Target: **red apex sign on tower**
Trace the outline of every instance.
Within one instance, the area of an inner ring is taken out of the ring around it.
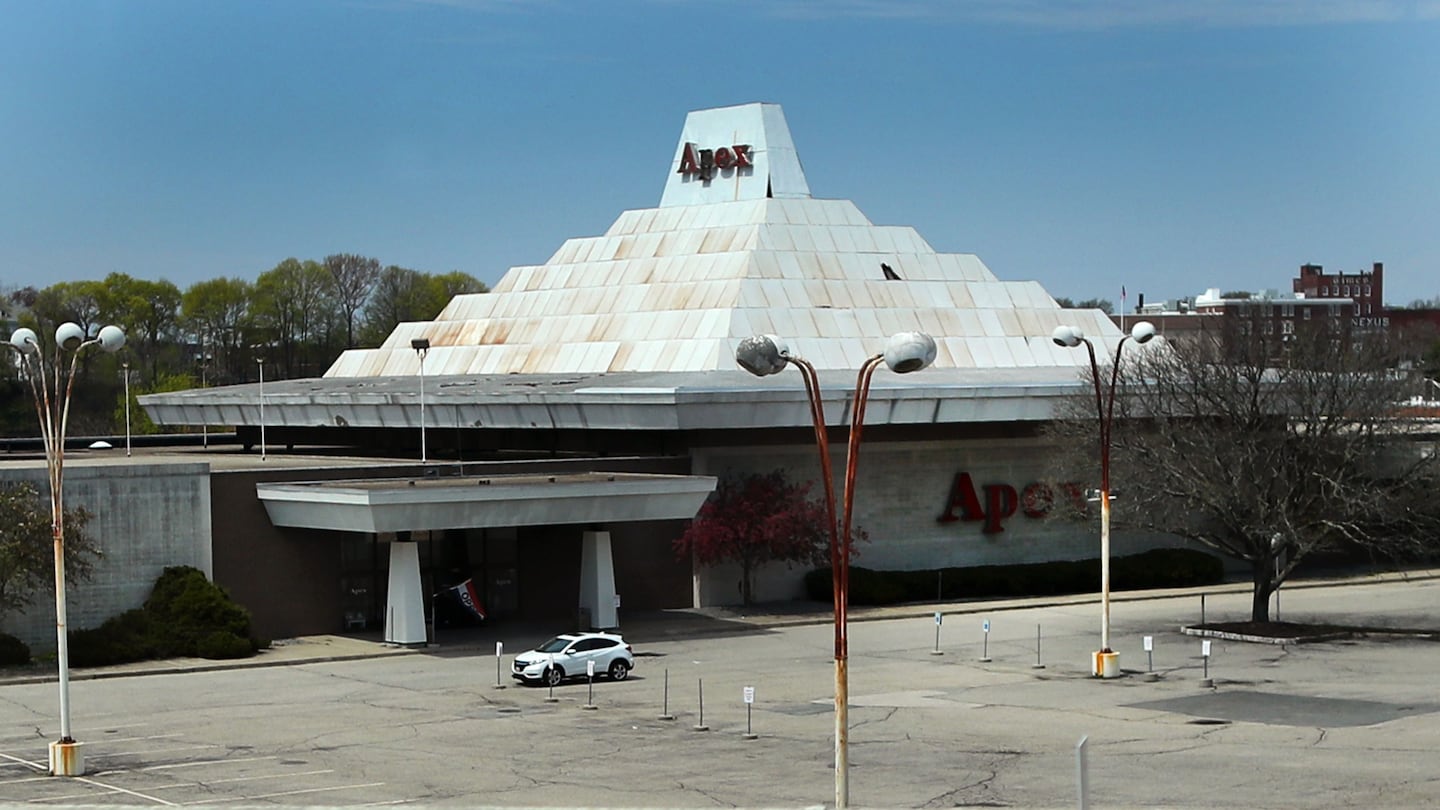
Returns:
[[[725,170],[735,168],[753,167],[751,144],[740,144],[712,149],[697,149],[696,144],[692,142],[685,142],[679,167],[676,173],[683,175],[697,174],[704,180],[710,179],[716,169]]]

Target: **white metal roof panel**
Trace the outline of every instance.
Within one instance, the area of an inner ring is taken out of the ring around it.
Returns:
[[[760,331],[811,335],[840,348],[817,351],[830,362],[851,364],[848,348],[901,329],[924,328],[943,341],[940,364],[1050,364],[1058,361],[1046,338],[1056,323],[1074,323],[1105,344],[1118,339],[1118,331],[1097,311],[1058,310],[1050,296],[1035,282],[1000,282],[974,254],[938,254],[913,228],[873,225],[850,200],[815,200],[806,194],[734,199],[744,182],[712,183],[713,199],[623,211],[603,236],[567,239],[545,265],[514,267],[489,294],[457,296],[433,323],[397,325],[381,351],[347,352],[328,375],[406,374],[416,364],[408,340],[423,335],[431,339],[434,364],[498,373],[639,368],[679,372],[710,363],[711,348],[698,348],[713,335],[743,336]],[[1002,342],[970,355],[963,342],[983,336]],[[884,282],[880,262],[888,263],[904,280]],[[635,343],[676,343],[677,349],[635,348]],[[738,114],[765,123],[762,106]],[[1060,362],[1074,366],[1073,353],[1060,353]],[[793,150],[787,131],[775,141]],[[702,193],[704,184],[692,183],[685,193]]]

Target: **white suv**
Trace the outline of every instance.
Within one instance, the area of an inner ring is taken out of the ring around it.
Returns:
[[[588,673],[588,662],[594,661],[594,673],[606,675],[613,680],[625,680],[634,665],[633,651],[620,635],[600,632],[560,634],[533,650],[515,655],[511,673],[515,679],[528,683],[544,683],[552,686],[557,685],[567,678],[585,678]]]

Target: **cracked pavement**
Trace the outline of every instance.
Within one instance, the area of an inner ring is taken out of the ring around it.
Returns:
[[[82,781],[37,776],[57,723],[54,683],[0,685],[0,803],[374,805],[689,807],[812,807],[833,801],[831,626],[799,625],[728,637],[668,638],[635,644],[642,656],[630,681],[596,681],[591,712],[585,683],[548,690],[494,685],[494,656],[481,651],[434,650],[371,659],[75,681],[71,684],[72,718],[90,769]],[[1178,631],[1198,614],[1198,600],[1188,596],[1115,603],[1111,636],[1127,675],[1109,682],[1088,678],[1089,656],[1098,639],[1098,604],[1070,604],[947,617],[940,640],[945,656],[933,655],[935,625],[929,616],[852,623],[850,630],[850,795],[854,807],[1076,807],[1075,743],[1088,735],[1090,806],[1107,808],[1240,806],[1257,808],[1410,807],[1440,804],[1440,778],[1432,766],[1440,734],[1440,642],[1415,638],[1326,642],[1285,648],[1216,640],[1207,666],[1215,689],[1201,688],[1200,642]],[[1286,618],[1440,627],[1440,579],[1287,590]],[[1244,615],[1247,594],[1210,595],[1210,616]],[[1144,635],[1154,637],[1156,681],[1145,680]],[[757,690],[748,723],[759,739],[746,740],[745,686]],[[1034,669],[1036,625],[1042,629],[1045,669]],[[980,662],[983,618],[991,620],[987,663]],[[660,720],[666,671],[672,720]],[[702,685],[706,731],[696,731]]]

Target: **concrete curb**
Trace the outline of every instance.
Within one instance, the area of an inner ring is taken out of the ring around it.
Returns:
[[[1306,643],[1322,642],[1351,637],[1356,634],[1349,632],[1338,632],[1300,637],[1271,637],[1240,633],[1212,630],[1206,630],[1187,626],[1180,629],[1183,635],[1207,638],[1284,646]]]
[[[336,635],[306,638],[327,640],[309,645],[320,647],[336,642],[355,647],[354,651],[305,653],[300,648],[309,644],[303,639],[289,643],[281,642],[273,649],[251,658],[222,661],[187,659],[135,663],[105,667],[71,669],[71,681],[232,670],[259,667],[287,666],[369,659],[434,651],[435,647],[398,647],[368,640]],[[766,629],[831,623],[832,617],[830,610],[789,613],[740,614],[727,609],[694,610],[695,618],[675,620],[670,631],[659,629],[663,621],[636,632],[633,624],[627,632],[661,638],[697,637],[732,632],[735,625],[747,625],[759,633]],[[850,622],[929,617],[938,612],[948,616],[1099,603],[1099,593],[952,603],[914,603],[897,606],[851,608]],[[1440,568],[1416,571],[1304,580],[1286,584],[1285,589],[1381,584],[1386,582],[1440,579]],[[1252,587],[1248,581],[1201,587],[1112,592],[1111,602],[1145,601],[1227,593],[1248,593]],[[0,675],[0,685],[56,683],[56,673]],[[1304,642],[1225,634],[1211,637],[1266,643],[1287,644]],[[485,649],[486,645],[461,642],[444,646],[449,650]],[[720,622],[731,622],[732,627],[720,626]],[[1187,635],[1201,635],[1183,628]],[[1305,641],[1325,640],[1309,637]]]

